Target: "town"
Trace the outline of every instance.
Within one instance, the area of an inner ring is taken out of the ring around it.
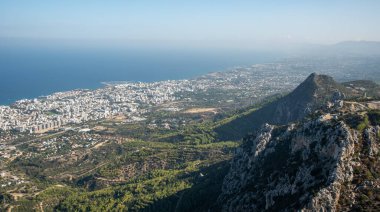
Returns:
[[[104,87],[95,90],[81,89],[58,93],[33,99],[25,99],[17,101],[10,106],[0,106],[0,130],[15,130],[20,132],[37,133],[42,133],[55,129],[61,129],[68,124],[77,124],[92,120],[124,117],[126,122],[142,121],[152,111],[154,107],[173,102],[182,103],[166,109],[176,111],[184,110],[189,107],[197,105],[208,104],[219,107],[229,105],[236,109],[246,106],[265,97],[278,93],[285,93],[290,91],[312,71],[317,71],[335,76],[341,81],[360,78],[355,73],[356,67],[369,66],[360,74],[368,78],[374,70],[372,70],[372,63],[367,59],[333,61],[325,60],[305,60],[299,59],[273,63],[252,65],[248,67],[236,67],[228,71],[211,73],[194,79],[160,81],[156,82],[115,82],[105,83]]]
[[[283,75],[277,71],[278,65],[255,65],[248,68],[236,68],[230,71],[224,72],[214,72],[196,79],[186,80],[172,80],[148,83],[140,82],[126,82],[108,83],[102,88],[94,90],[90,90],[84,89],[65,92],[59,92],[48,96],[31,99],[26,99],[20,100],[9,106],[0,106],[0,129],[5,130],[16,130],[20,132],[41,133],[54,129],[62,128],[67,124],[77,124],[92,120],[96,120],[121,116],[126,117],[126,120],[131,122],[144,120],[144,116],[151,111],[152,107],[160,105],[164,103],[187,100],[191,101],[191,96],[205,93],[217,90],[221,90],[226,92],[237,90],[241,96],[235,96],[241,99],[256,99],[273,94],[291,90],[300,81],[304,78],[304,74],[289,75],[289,73]],[[226,99],[225,102],[238,101],[235,99]],[[269,67],[274,69],[268,72]]]

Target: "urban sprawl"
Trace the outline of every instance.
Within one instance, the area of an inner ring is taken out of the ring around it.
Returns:
[[[228,92],[230,90],[238,90],[240,94],[245,94],[244,98],[258,98],[277,93],[290,91],[320,64],[296,62],[261,64],[248,67],[238,67],[226,72],[214,72],[195,79],[185,80],[171,80],[148,83],[140,82],[122,82],[108,83],[102,88],[94,90],[82,89],[55,93],[51,95],[37,98],[20,100],[9,106],[0,106],[0,130],[16,130],[21,132],[40,133],[55,129],[61,128],[68,124],[82,123],[91,120],[96,120],[121,116],[126,117],[126,121],[132,122],[144,120],[145,115],[150,112],[151,108],[165,103],[185,100],[192,101],[188,94],[204,93],[210,90],[220,90]],[[320,72],[326,72],[333,75],[341,70],[340,66],[327,64]]]

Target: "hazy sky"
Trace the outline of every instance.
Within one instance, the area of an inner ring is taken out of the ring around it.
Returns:
[[[210,44],[230,46],[253,46],[260,43],[320,43],[325,44],[348,40],[375,40],[380,41],[380,0],[276,0],[257,0],[191,0],[187,1],[179,0],[175,1],[163,0],[68,0],[0,0],[0,38],[16,38],[46,40],[92,41],[100,44],[114,43],[131,43],[135,42],[183,44]]]

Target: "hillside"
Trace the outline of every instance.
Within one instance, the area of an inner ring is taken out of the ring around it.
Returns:
[[[315,110],[326,104],[328,101],[333,102],[347,97],[353,95],[353,93],[343,85],[336,82],[330,77],[325,75],[320,75],[313,73],[291,93],[281,98],[270,103],[259,109],[248,114],[230,121],[230,122],[215,128],[216,134],[217,132],[222,139],[231,140],[238,140],[248,133],[253,131],[259,128],[266,123],[279,125],[300,120]]]
[[[380,96],[380,86],[374,82],[369,80],[358,80],[354,81],[347,82],[341,83],[352,93],[357,95],[355,96],[363,96],[375,98],[379,98]]]

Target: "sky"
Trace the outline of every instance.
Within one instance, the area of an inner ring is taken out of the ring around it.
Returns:
[[[189,1],[159,0],[63,0],[0,0],[0,42],[9,42],[14,39],[28,41],[55,42],[90,43],[98,45],[125,44],[142,43],[148,45],[153,44],[203,46],[212,45],[230,47],[253,47],[258,45],[303,43],[320,44],[330,44],[350,40],[363,40],[380,41],[380,1],[376,0],[262,0],[193,0]]]

